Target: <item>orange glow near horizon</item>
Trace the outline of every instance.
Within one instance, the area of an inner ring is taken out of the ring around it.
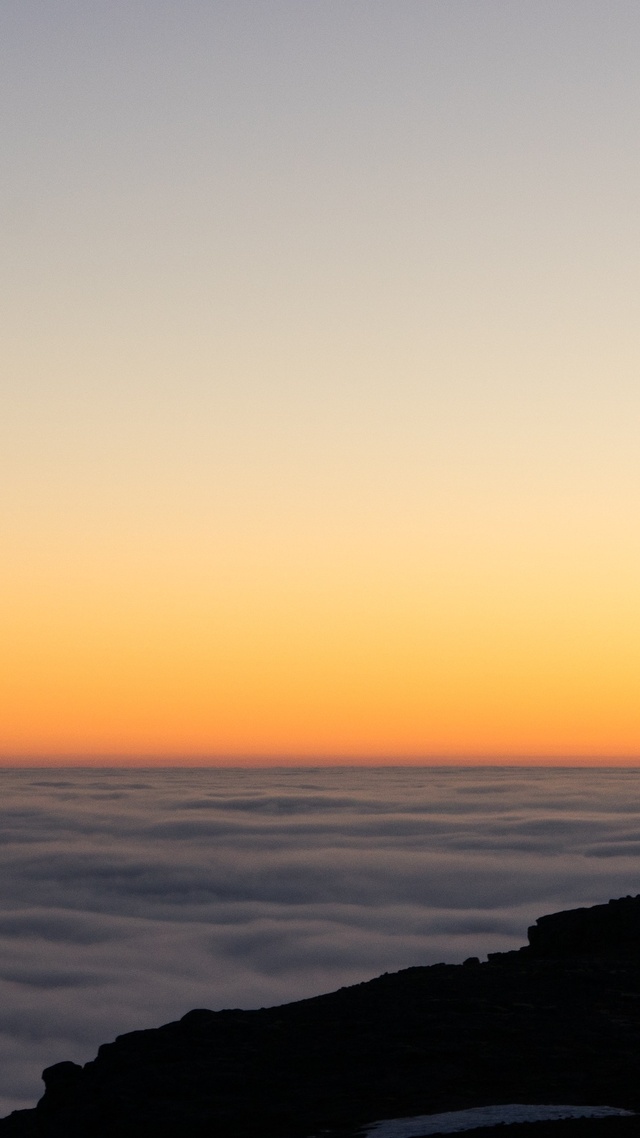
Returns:
[[[92,570],[67,562],[65,575],[14,582],[12,612],[5,612],[4,700],[0,714],[3,762],[56,761],[62,756],[81,763],[150,761],[162,764],[458,762],[616,763],[640,756],[640,732],[636,711],[639,629],[631,624],[624,596],[604,596],[597,575],[581,581],[544,573],[540,563],[524,572],[494,556],[482,565],[478,549],[432,564],[429,574],[421,573],[422,555],[400,579],[383,550],[347,564],[326,562],[306,571],[274,551],[269,565],[264,549],[260,580],[253,580],[248,563],[231,568],[156,566],[140,561],[134,574],[97,561]]]

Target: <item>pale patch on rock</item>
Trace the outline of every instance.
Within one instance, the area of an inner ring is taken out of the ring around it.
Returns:
[[[504,1104],[436,1114],[383,1120],[371,1125],[365,1132],[367,1138],[426,1138],[430,1135],[449,1134],[502,1124],[523,1123],[559,1120],[574,1118],[600,1118],[614,1116],[629,1116],[635,1112],[608,1106],[593,1106]]]

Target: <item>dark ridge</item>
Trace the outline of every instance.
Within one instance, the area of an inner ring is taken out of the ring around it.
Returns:
[[[611,953],[618,954],[622,952],[638,953],[640,949],[640,896],[622,898],[610,901],[606,904],[547,915],[537,919],[536,924],[528,929],[528,937],[531,951],[540,956],[571,956],[589,954],[601,955]]]
[[[0,1138],[254,1138],[350,1138],[372,1121],[503,1103],[558,1103],[608,1105],[640,1111],[640,900],[638,896],[540,918],[529,931],[529,945],[518,951],[491,955],[485,964],[471,957],[465,964],[415,967],[308,1000],[262,1010],[190,1011],[180,1020],[155,1029],[128,1033],[99,1048],[97,1058],[83,1066],[62,1062],[44,1070],[45,1094],[34,1110],[16,1112],[0,1122]],[[561,1138],[604,1138],[640,1136],[640,1117],[509,1125],[508,1138]],[[478,1131],[479,1138],[494,1135],[495,1127]]]

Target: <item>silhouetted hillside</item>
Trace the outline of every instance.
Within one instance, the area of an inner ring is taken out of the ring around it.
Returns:
[[[411,968],[316,998],[262,1010],[191,1011],[179,1021],[154,1029],[126,1034],[100,1048],[96,1059],[82,1067],[67,1062],[44,1071],[46,1091],[38,1106],[0,1121],[0,1138],[127,1138],[147,1134],[173,1138],[307,1138],[325,1130],[344,1135],[373,1120],[507,1102],[591,1103],[640,1109],[640,897],[630,897],[604,905],[542,917],[529,932],[530,945],[518,951],[491,955],[488,962]],[[579,1134],[624,1136],[639,1133],[638,1118],[533,1124],[509,1128],[513,1137],[572,1138]]]

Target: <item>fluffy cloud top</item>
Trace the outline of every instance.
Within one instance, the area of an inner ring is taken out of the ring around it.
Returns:
[[[0,992],[0,1114],[34,1103],[41,1093],[40,1069],[62,1058],[85,1062],[114,1034],[175,1019],[192,1007],[260,1006],[312,995],[408,965],[458,960],[523,944],[527,926],[541,913],[638,891],[640,772],[628,770],[382,768],[306,770],[0,770]]]

